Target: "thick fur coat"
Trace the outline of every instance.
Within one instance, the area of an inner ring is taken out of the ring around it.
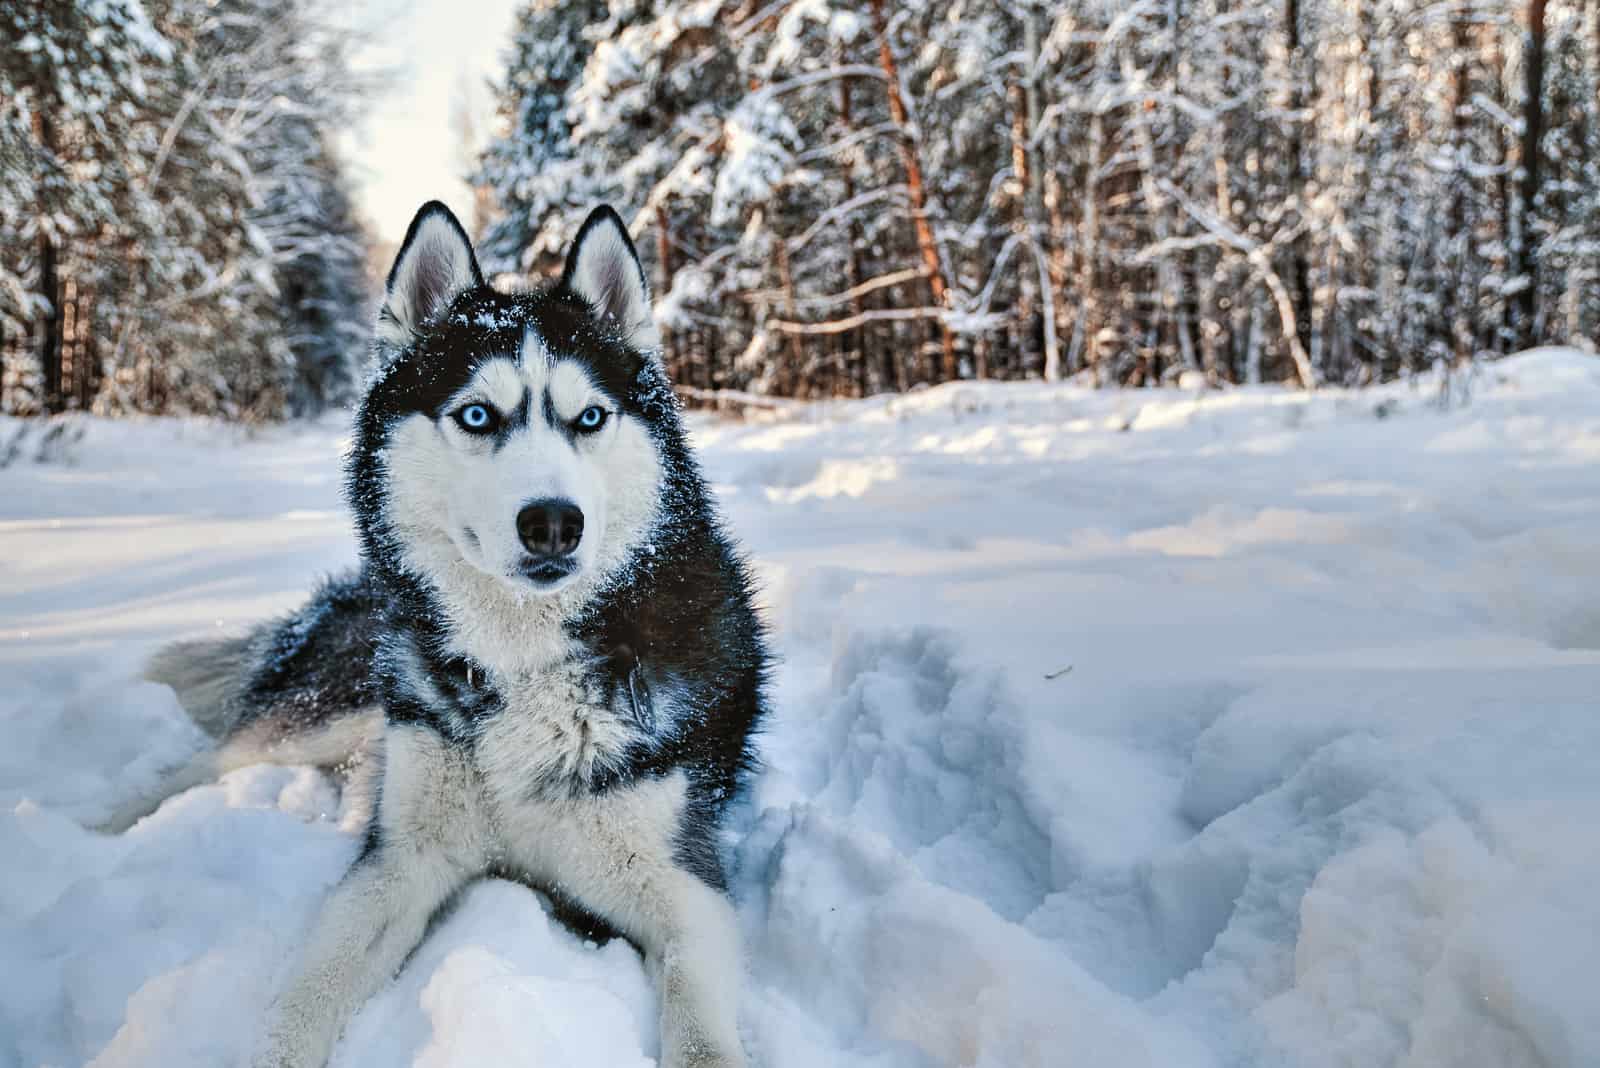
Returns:
[[[125,828],[174,792],[255,760],[362,766],[364,847],[310,934],[294,978],[275,1003],[257,1064],[297,1068],[323,1065],[346,1019],[407,958],[438,907],[474,877],[505,874],[546,892],[569,921],[594,934],[620,932],[640,947],[661,985],[663,1065],[742,1066],[737,1024],[738,940],[720,859],[718,824],[751,769],[768,659],[746,568],[720,527],[659,359],[643,273],[621,219],[602,207],[580,229],[559,284],[515,295],[485,285],[466,235],[445,207],[430,203],[418,213],[390,274],[377,329],[375,372],[358,413],[346,484],[363,551],[360,569],[325,583],[303,608],[236,641],[183,643],[158,655],[150,674],[173,685],[196,720],[219,740],[151,794],[128,803],[110,823]]]

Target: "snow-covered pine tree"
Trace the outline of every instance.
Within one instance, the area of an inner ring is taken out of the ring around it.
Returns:
[[[1237,382],[1359,383],[1509,351],[1537,339],[1582,340],[1600,318],[1595,146],[1600,144],[1600,0],[1520,0],[1511,7],[1470,0],[1172,0],[1133,6],[1101,0],[992,4],[898,0],[640,0],[569,7],[533,0],[521,18],[504,101],[509,133],[485,156],[479,173],[505,209],[492,251],[497,266],[525,269],[547,257],[590,199],[618,200],[652,261],[673,368],[683,384],[807,395],[892,389],[964,375],[1082,374],[1100,383]]]
[[[1600,341],[1600,204],[1600,115],[1582,121],[1587,106],[1600,99],[1600,0],[1553,3],[1548,12],[1547,108],[1550,115],[1570,119],[1551,123],[1544,144],[1548,180],[1545,201],[1549,232],[1543,243],[1544,285],[1539,297],[1551,327],[1569,337]]]
[[[153,20],[172,45],[171,62],[146,74],[150,97],[125,152],[134,166],[121,217],[139,236],[119,250],[112,300],[102,305],[99,325],[107,341],[108,383],[98,401],[106,409],[187,410],[239,418],[274,415],[282,409],[289,354],[284,335],[275,328],[276,291],[268,242],[249,216],[257,189],[229,106],[237,103],[241,117],[250,110],[245,72],[263,59],[263,48],[244,43],[248,27],[229,6],[197,0],[162,0],[148,5]]]
[[[254,187],[254,204],[247,215],[268,244],[275,289],[274,316],[288,351],[290,372],[284,389],[291,414],[311,415],[327,406],[352,401],[371,323],[365,235],[357,219],[349,183],[333,135],[355,121],[360,101],[370,89],[367,78],[354,73],[349,61],[350,33],[329,21],[319,5],[302,0],[227,0],[239,6],[240,21],[254,27],[278,76],[272,79],[273,97],[260,105],[255,120],[240,126],[240,141]],[[294,29],[291,36],[275,34],[265,28],[288,15]]]
[[[916,239],[906,216],[912,200],[896,141],[905,126],[892,116],[883,70],[867,21],[852,5],[812,2],[772,14],[772,25],[746,24],[741,60],[749,90],[725,125],[729,148],[717,178],[717,212],[742,224],[741,251],[762,285],[746,297],[761,328],[744,351],[744,371],[758,388],[810,396],[892,389],[937,377],[938,336],[932,329],[942,311],[932,305]]]
[[[53,0],[5,11],[19,46],[0,59],[0,237],[19,253],[0,268],[0,402],[10,411],[58,411],[67,406],[201,411],[241,417],[269,417],[339,399],[363,347],[365,311],[364,239],[353,217],[340,163],[329,147],[331,133],[346,126],[361,87],[349,78],[341,33],[317,21],[310,3],[267,4],[241,0],[148,0],[143,4]]]
[[[34,3],[7,5],[0,17],[7,45],[0,55],[0,246],[7,250],[0,271],[0,398],[10,410],[55,412],[92,394],[98,385],[92,345],[86,344],[79,309],[94,306],[119,245],[131,238],[124,216],[133,166],[125,150],[148,88],[144,72],[167,61],[171,50],[138,4],[113,0],[44,0]]]
[[[572,140],[571,97],[594,48],[586,32],[605,18],[607,6],[602,0],[535,0],[518,10],[506,59],[506,74],[496,88],[502,133],[490,141],[470,181],[487,188],[496,207],[495,217],[478,246],[484,268],[491,273],[535,274],[557,265],[572,221],[600,197],[589,161],[578,154]]]

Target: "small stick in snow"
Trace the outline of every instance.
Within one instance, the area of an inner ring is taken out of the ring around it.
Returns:
[[[1052,681],[1069,673],[1073,670],[1073,665],[1070,664],[1055,671],[1046,673],[1043,678],[1048,681]]]

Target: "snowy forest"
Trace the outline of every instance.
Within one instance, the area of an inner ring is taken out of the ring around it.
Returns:
[[[350,399],[371,328],[366,241],[333,138],[375,86],[351,68],[351,32],[327,23],[312,0],[10,0],[0,4],[0,332],[0,410],[22,414],[80,409],[196,412],[246,420],[309,413]]]
[[[0,1068],[1351,1068],[1600,1068],[1600,0],[0,0]],[[507,316],[474,283],[456,228],[431,209],[397,256],[418,207],[436,197],[471,236],[483,271],[505,290],[551,283],[597,203],[617,209],[641,256],[681,413],[648,360],[629,384],[605,332],[647,325],[608,214],[573,255],[572,289],[598,298],[592,323],[563,294]],[[423,335],[381,366],[371,339],[381,293],[398,258],[387,328]],[[725,763],[760,703],[754,750]]]
[[[670,364],[682,385],[806,396],[863,394],[964,377],[1085,376],[1100,384],[1148,385],[1196,370],[1214,382],[1362,383],[1556,340],[1592,338],[1600,326],[1600,1],[1344,0],[1065,2],[710,0],[651,4],[534,0],[520,14],[501,103],[508,134],[490,148],[477,175],[501,213],[488,232],[489,261],[499,270],[531,272],[548,267],[582,205],[606,198],[622,205],[651,257]]]
[[[684,391],[733,390],[801,397],[864,395],[960,378],[1078,377],[1097,385],[1153,386],[1189,373],[1220,383],[1362,384],[1600,333],[1600,0],[1323,0],[1010,3],[810,0],[533,0],[519,9],[498,90],[500,127],[471,172],[484,265],[511,281],[545,278],[586,209],[609,200],[628,218],[655,285],[669,368]],[[355,116],[372,82],[352,72],[350,34],[324,22],[315,3],[248,0],[11,0],[0,67],[0,409],[189,410],[249,418],[311,412],[346,399],[364,353],[371,299],[366,242],[331,135]]]

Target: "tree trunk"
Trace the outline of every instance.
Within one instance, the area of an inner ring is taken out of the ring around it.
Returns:
[[[853,291],[863,280],[860,256],[861,236],[855,214],[851,213],[847,221],[846,232],[849,245],[846,259],[849,288]],[[849,333],[849,344],[854,347],[859,394],[865,397],[870,391],[869,363],[867,353],[867,331],[864,325]],[[850,79],[841,78],[838,82],[838,115],[847,137],[855,132],[850,91]],[[849,202],[856,194],[850,159],[845,157],[841,161],[844,201]],[[852,315],[859,318],[867,308],[862,294],[853,294],[850,304]],[[887,377],[883,383],[885,390],[890,386]]]
[[[1103,119],[1098,112],[1091,117],[1085,182],[1082,201],[1083,207],[1080,242],[1081,254],[1081,303],[1069,352],[1069,361],[1076,364],[1081,351],[1083,366],[1090,369],[1094,386],[1103,385],[1099,347],[1099,332],[1101,315],[1098,272],[1099,250],[1099,175],[1103,152]]]
[[[1167,199],[1157,187],[1157,176],[1169,169],[1164,158],[1158,160],[1155,142],[1148,119],[1136,116],[1131,121],[1139,154],[1141,195],[1150,220],[1152,235],[1158,247],[1164,246],[1172,235],[1172,225],[1168,215]],[[1155,269],[1162,315],[1170,324],[1174,342],[1186,369],[1196,369],[1198,365],[1188,324],[1182,313],[1188,302],[1183,273],[1170,253],[1162,252],[1155,259]],[[1130,58],[1123,62],[1124,78],[1130,81],[1139,77]],[[1160,368],[1152,368],[1152,373],[1159,376]],[[1159,352],[1159,327],[1156,347]]]
[[[1454,308],[1449,326],[1456,360],[1460,364],[1471,358],[1474,348],[1474,332],[1475,304],[1471,266],[1473,255],[1472,235],[1474,222],[1470,214],[1469,193],[1471,181],[1467,168],[1471,87],[1469,60],[1472,54],[1469,25],[1464,14],[1456,18],[1453,30],[1456,67],[1453,80],[1454,107],[1452,141],[1455,157],[1453,162],[1456,184],[1451,208],[1452,242],[1455,248],[1455,276],[1452,287],[1453,293],[1448,299]]]
[[[1510,248],[1511,244],[1511,145],[1514,135],[1502,123],[1494,123],[1495,139],[1498,151],[1492,189],[1494,220],[1499,240],[1494,242],[1487,254],[1491,270],[1502,279],[1508,277],[1511,272]],[[1484,33],[1486,49],[1485,76],[1490,86],[1489,96],[1500,109],[1509,111],[1505,81],[1505,53],[1499,27],[1490,27]],[[1505,352],[1509,339],[1512,315],[1511,306],[1502,294],[1497,312],[1498,322],[1486,316],[1483,324],[1484,346],[1498,352]]]
[[[797,321],[797,308],[787,243],[780,238],[776,243],[776,264],[784,296],[786,318],[792,322]],[[798,396],[805,367],[805,354],[800,334],[791,332],[788,336],[790,352],[791,369],[789,375],[779,377],[789,381],[788,395]]]
[[[1068,335],[1066,314],[1069,270],[1067,253],[1068,241],[1068,223],[1062,207],[1063,193],[1059,169],[1048,164],[1041,145],[1040,169],[1045,171],[1045,206],[1049,223],[1048,246],[1050,284],[1055,295],[1056,317],[1056,330],[1059,350],[1059,339]],[[1061,370],[1066,374],[1074,373],[1077,369],[1069,360]]]
[[[1589,101],[1587,158],[1591,168],[1600,168],[1600,0],[1588,0],[1588,39],[1587,60]],[[1588,292],[1592,294],[1600,289],[1600,177],[1591,169],[1588,196],[1588,223],[1589,247],[1587,275]],[[1600,344],[1600,311],[1592,299],[1586,303],[1587,313],[1586,320],[1580,323],[1575,333],[1576,338],[1589,337],[1594,344]]]
[[[56,246],[48,230],[41,227],[37,242],[38,268],[37,293],[45,303],[44,309],[35,320],[36,355],[43,382],[43,408],[49,414],[61,412],[63,403],[61,372],[61,336],[62,310]],[[56,150],[54,124],[47,112],[40,110],[34,116],[35,132],[41,146],[47,154],[53,155]],[[41,214],[50,213],[50,204],[40,203]]]
[[[82,317],[87,323],[83,341],[84,348],[85,388],[81,406],[86,410],[92,409],[104,377],[95,318],[98,302],[98,288],[91,288],[80,306],[88,310]]]
[[[1059,380],[1061,360],[1057,308],[1060,294],[1053,289],[1054,274],[1047,235],[1051,228],[1047,220],[1043,168],[1030,149],[1033,133],[1040,118],[1039,67],[1040,55],[1039,12],[1029,5],[1022,11],[1027,68],[1022,84],[1022,106],[1021,143],[1014,152],[1019,155],[1021,167],[1017,174],[1022,186],[1025,223],[1032,252],[1039,266],[1043,348],[1043,376],[1047,382]]]
[[[1013,80],[1007,88],[1007,97],[1011,112],[1011,162],[1015,191],[1012,230],[1022,236],[1027,251],[1031,252],[1033,225],[1028,141],[1029,121],[1026,92],[1020,81]],[[1025,371],[1031,361],[1032,324],[1036,301],[1034,276],[1025,269],[1017,272],[1017,292],[1013,315],[1014,349],[1018,366]],[[980,378],[987,377],[987,359],[976,376]]]
[[[1525,39],[1523,62],[1525,89],[1521,161],[1522,174],[1517,249],[1517,272],[1523,286],[1516,295],[1517,315],[1517,344],[1529,348],[1538,341],[1538,278],[1537,219],[1542,180],[1541,143],[1544,131],[1543,87],[1544,83],[1546,0],[1528,0],[1528,27]]]
[[[1264,317],[1262,304],[1259,295],[1252,295],[1248,333],[1248,342],[1244,360],[1244,370],[1243,379],[1246,384],[1254,386],[1261,384],[1261,341]]]
[[[1303,217],[1308,213],[1308,169],[1306,165],[1306,120],[1301,117],[1305,109],[1310,78],[1307,72],[1310,59],[1302,43],[1300,25],[1300,0],[1285,0],[1285,28],[1289,70],[1289,109],[1293,114],[1289,126],[1288,151],[1290,172],[1291,196],[1298,206],[1298,214]],[[1290,247],[1289,283],[1299,344],[1302,349],[1310,351],[1313,297],[1310,278],[1309,235],[1308,231],[1296,237]]]
[[[891,119],[898,128],[897,140],[902,154],[917,241],[928,277],[933,305],[948,310],[948,291],[937,247],[928,217],[920,156],[901,92],[898,68],[892,52],[882,0],[870,0],[874,29],[879,38],[879,60],[885,76],[885,86]],[[958,375],[953,335],[948,322],[941,318],[938,322],[942,352],[942,378],[953,381]]]

